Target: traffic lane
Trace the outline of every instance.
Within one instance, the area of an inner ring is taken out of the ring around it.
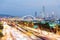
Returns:
[[[16,38],[16,40],[18,39],[19,40],[19,39],[24,40],[22,39],[27,40],[33,40],[30,38],[25,34],[18,30],[13,28],[11,31],[12,36]]]
[[[44,35],[45,36],[40,35],[37,33],[33,32],[34,35],[39,38],[43,40],[51,40],[51,38],[48,38],[48,37]]]
[[[29,33],[25,35],[27,35],[34,40],[44,40],[38,37],[33,34],[32,35],[25,30],[24,28],[16,27],[19,31],[23,31],[25,33]],[[29,34],[31,35],[28,35]],[[36,38],[33,38],[34,37]]]
[[[47,37],[42,37],[42,36],[39,37],[36,36],[37,38],[35,40],[51,40],[48,38]],[[31,35],[32,37],[34,37]],[[35,36],[35,35],[34,36]],[[34,40],[34,39],[33,39]]]
[[[51,40],[49,38],[45,37],[42,37],[38,40],[42,39],[40,40]],[[37,39],[39,38],[38,36]],[[31,34],[31,36],[32,36],[32,35]]]
[[[20,28],[17,30],[22,31],[24,31],[25,36],[26,35],[33,40],[39,40],[37,39],[41,40],[42,40],[42,39],[35,36],[36,35],[31,34],[23,29]],[[22,33],[23,33],[24,32],[22,32]]]
[[[2,25],[6,28],[3,28],[7,30],[3,30],[3,34],[7,33],[6,34],[8,35],[4,35],[8,37],[5,39],[11,39],[9,38],[12,34],[12,38],[18,40],[24,40],[22,39],[28,40],[32,40],[27,36],[23,34],[23,33],[12,27],[8,25],[7,24],[6,22]]]
[[[40,36],[39,38],[41,38],[43,40],[53,40],[47,37]]]
[[[43,40],[51,40],[47,37],[41,36],[37,38],[41,38]],[[37,33],[33,31],[33,33],[36,37],[37,36],[39,35]],[[26,29],[27,29],[27,28],[26,27]],[[31,32],[31,31],[30,30],[30,32]]]
[[[39,32],[41,37],[41,34],[44,38],[44,36],[52,40],[56,40],[57,39],[58,40],[60,38],[60,34],[59,36],[53,33],[48,32],[43,30],[38,31],[38,30],[28,27],[25,27],[26,29],[37,32],[38,34]]]
[[[16,32],[17,31],[17,29],[15,30],[16,29],[8,25],[4,25],[6,27],[7,26],[6,30],[4,30],[6,33],[9,33],[9,35],[8,36],[11,36],[12,35],[12,38],[17,40],[17,39],[19,40],[19,39],[21,39],[21,40],[25,38],[27,40],[27,39],[30,40],[28,36],[24,37],[24,34],[22,38],[20,38],[22,36],[23,33],[20,30],[19,32]],[[19,32],[21,32],[21,35],[19,34],[21,36],[17,36]],[[8,30],[8,32],[5,31]],[[19,37],[18,39],[17,37]],[[11,32],[11,35],[10,35]],[[13,31],[15,31],[13,32]],[[20,29],[21,30],[21,29]],[[10,31],[9,30],[10,30]],[[15,33],[16,32],[16,33]],[[17,34],[16,34],[17,33]],[[34,40],[35,40],[35,39]]]

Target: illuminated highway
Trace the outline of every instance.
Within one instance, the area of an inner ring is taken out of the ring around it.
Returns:
[[[2,32],[4,36],[4,38],[3,36],[1,40],[60,40],[60,36],[52,33],[41,30],[37,30],[29,27],[24,26],[24,27],[21,25],[13,27],[8,25],[7,22],[3,22],[3,28],[4,26],[3,31],[4,32]],[[19,26],[20,26],[20,27],[19,28]]]
[[[42,39],[35,37],[37,36],[32,35],[32,37],[30,37],[24,33],[22,33],[25,31],[23,29],[19,28],[19,29],[23,31],[23,32],[20,31],[19,30],[8,25],[6,24],[8,23],[4,22],[3,27],[4,25],[3,34],[6,38],[6,40],[37,40],[37,39],[41,40]]]

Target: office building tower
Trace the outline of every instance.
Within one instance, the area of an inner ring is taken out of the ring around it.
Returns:
[[[35,17],[37,17],[37,12],[35,12]]]

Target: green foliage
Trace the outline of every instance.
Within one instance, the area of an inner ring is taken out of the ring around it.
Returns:
[[[0,29],[3,29],[3,26],[1,22],[0,23]]]
[[[60,25],[58,25],[58,28],[60,28]]]
[[[3,37],[3,35],[1,31],[0,33],[0,37]]]
[[[42,27],[50,29],[50,27],[48,23],[46,23],[42,25]]]

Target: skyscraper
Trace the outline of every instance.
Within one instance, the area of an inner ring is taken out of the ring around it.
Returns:
[[[35,12],[35,17],[37,17],[37,12]]]
[[[45,18],[45,6],[42,6],[42,17]]]
[[[45,6],[43,6],[42,9],[43,13],[45,13]]]

